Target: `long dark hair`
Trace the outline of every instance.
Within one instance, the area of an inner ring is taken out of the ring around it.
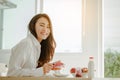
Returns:
[[[37,35],[35,29],[35,24],[39,18],[43,17],[47,19],[48,20],[50,25],[49,24],[50,28],[50,33],[47,39],[46,40],[42,40],[41,44],[40,42],[41,46],[41,51],[40,56],[38,61],[38,65],[37,68],[42,66],[46,63],[52,60],[53,58],[54,53],[56,45],[56,43],[53,36],[52,25],[51,21],[48,15],[47,14],[43,14],[42,12],[42,14],[38,14],[33,17],[30,22],[28,27],[31,33],[37,38]]]

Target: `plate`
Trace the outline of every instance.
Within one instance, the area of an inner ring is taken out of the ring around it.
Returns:
[[[67,74],[57,74],[53,73],[54,76],[57,77],[67,77],[69,75]]]

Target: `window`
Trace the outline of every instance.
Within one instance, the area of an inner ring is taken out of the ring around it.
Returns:
[[[26,37],[27,33],[27,27],[30,20],[33,15],[35,15],[35,1],[33,0],[28,1],[30,0],[21,0],[23,1],[19,0],[11,0],[12,2],[12,3],[16,4],[17,7],[13,8],[6,9],[2,9],[4,10],[3,13],[4,11],[3,16],[3,37],[1,38],[3,42],[2,43],[2,49],[10,49],[14,46],[22,39],[25,37]]]
[[[104,73],[105,77],[120,77],[120,34],[119,36],[120,32],[120,21],[119,23],[120,19],[120,4],[119,6],[120,0],[104,0],[104,53],[105,57],[104,68]]]
[[[82,11],[81,13],[82,9],[81,10],[82,5],[80,4],[82,4],[81,0],[69,0],[69,3],[68,0],[42,0],[44,1],[43,8],[43,12],[48,14],[51,18],[53,25],[54,36],[57,44],[56,51],[56,52],[60,53],[58,52],[67,52],[71,53],[72,52],[77,52],[75,53],[79,52],[79,54],[82,50],[81,43],[82,26],[81,28],[82,24],[82,16],[81,18]]]

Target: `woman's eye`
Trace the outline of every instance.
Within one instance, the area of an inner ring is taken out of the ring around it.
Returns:
[[[40,27],[44,27],[44,25],[40,25]]]

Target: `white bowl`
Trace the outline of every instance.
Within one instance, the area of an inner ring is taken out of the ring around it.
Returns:
[[[76,77],[76,73],[71,73],[73,77]]]
[[[89,77],[88,76],[88,73],[82,73],[82,77],[85,78]]]

